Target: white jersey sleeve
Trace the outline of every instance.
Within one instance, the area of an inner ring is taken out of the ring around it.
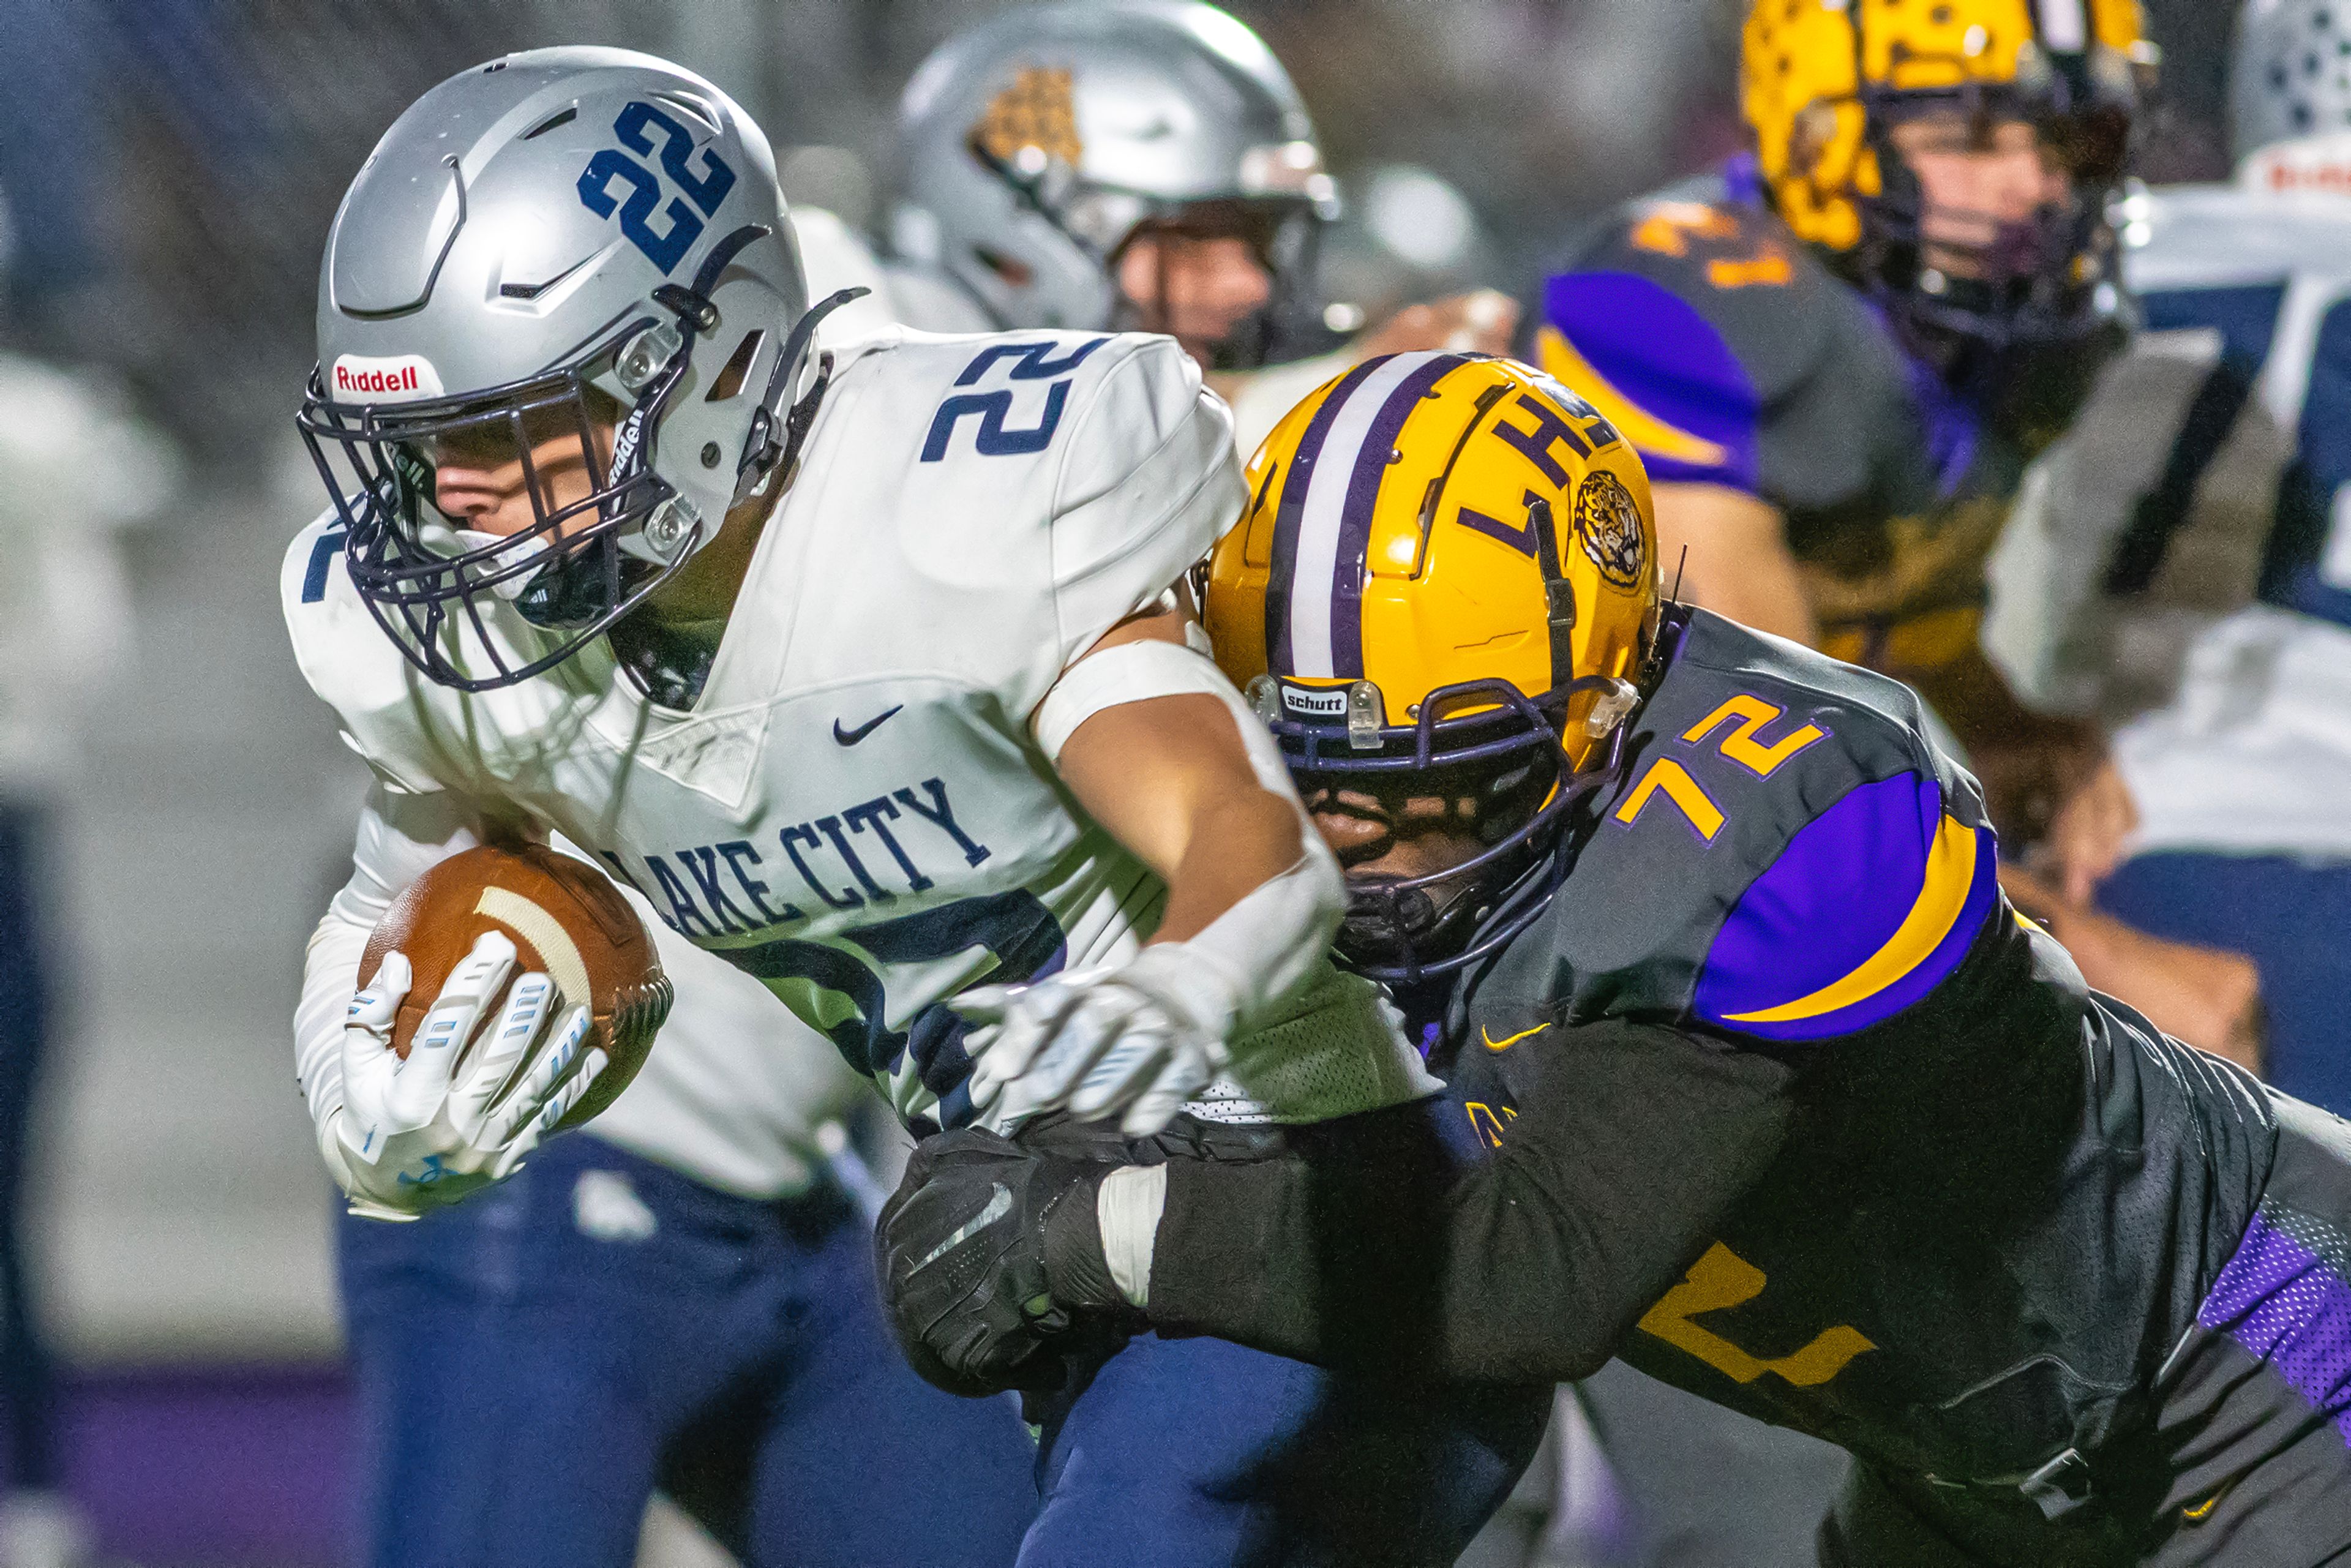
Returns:
[[[1209,551],[1238,517],[1247,495],[1234,445],[1230,413],[1204,384],[1196,365],[1172,339],[1122,340],[1134,345],[1100,381],[1090,402],[1075,416],[1054,494],[1050,570],[1062,668],[1089,651],[1104,632],[1157,600]]]
[[[347,1006],[364,977],[358,972],[370,935],[402,891],[440,861],[480,842],[471,815],[450,796],[394,792],[379,781],[362,807],[353,852],[351,877],[334,896],[307,946],[303,983],[294,1021],[298,1082],[321,1139],[332,1113],[342,1104],[342,1039]]]
[[[344,563],[345,529],[331,509],[296,535],[281,565],[281,604],[298,665],[311,689],[337,714],[344,743],[365,761],[381,784],[398,793],[434,794],[459,783],[450,761],[427,741],[428,727],[419,721],[423,706],[447,699],[421,681],[352,588]]]

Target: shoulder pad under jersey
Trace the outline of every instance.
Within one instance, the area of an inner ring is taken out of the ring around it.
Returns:
[[[1638,200],[1591,232],[1564,266],[1545,280],[1527,320],[1527,356],[1585,396],[1635,444],[1656,481],[1712,483],[1752,493],[1785,509],[1827,509],[1876,489],[1877,470],[1914,421],[1906,361],[1855,288],[1834,277],[1774,214],[1740,203],[1673,196]]]
[[[826,539],[803,564],[817,574],[882,573],[903,592],[890,612],[923,632],[914,641],[1002,694],[1008,711],[1026,716],[1065,667],[1113,626],[1165,593],[1239,517],[1245,497],[1227,409],[1203,384],[1199,370],[1173,340],[1152,335],[1037,331],[948,337],[914,332],[865,345],[843,362],[810,442],[807,475],[788,499],[790,527]],[[976,590],[996,597],[982,622],[967,613]],[[871,639],[848,638],[843,647],[864,650]]]
[[[1917,696],[1896,683],[1695,611],[1662,678],[1635,717],[1628,758],[1551,911],[1510,949],[1489,980],[1517,996],[1542,988],[1572,1022],[1611,1016],[1780,1041],[1817,1040],[1869,1028],[1908,1008],[1951,973],[1999,906],[1995,846],[1975,781],[1933,747]]]
[[[351,585],[344,562],[345,529],[331,509],[297,534],[281,564],[281,604],[298,665],[315,694],[337,714],[344,738],[385,784],[402,793],[428,794],[444,788],[415,720],[430,692],[374,619]]]

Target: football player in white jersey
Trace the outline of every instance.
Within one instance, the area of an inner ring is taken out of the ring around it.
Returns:
[[[645,894],[669,926],[758,978],[879,1087],[912,1129],[1070,1116],[1243,1151],[1300,1140],[1332,1116],[1375,1117],[1407,1140],[1442,1139],[1426,1071],[1370,985],[1330,965],[1340,885],[1262,729],[1196,643],[1180,580],[1243,502],[1226,413],[1172,340],[1097,333],[939,339],[896,331],[820,353],[765,141],[723,94],[664,62],[600,49],[515,55],[450,79],[400,118],[361,171],[335,221],[322,270],[319,365],[301,420],[335,504],[289,550],[282,583],[298,662],[377,774],[357,874],[390,890],[475,836],[561,834]],[[1040,1400],[1045,1502],[1024,1563],[1226,1562],[1270,1539],[1293,1561],[1447,1558],[1515,1478],[1542,1423],[1543,1392],[1413,1400],[1345,1386],[1296,1363],[1140,1333],[1100,1344]],[[311,947],[318,990],[365,981],[340,1041],[306,1030],[303,1075],[329,1166],[364,1212],[417,1210],[507,1177],[604,1068],[538,987],[521,987],[473,1055],[427,1048],[393,1071],[381,1060],[381,1022],[405,994],[405,963],[355,976],[365,924],[331,914]],[[434,1000],[454,1041],[474,1030],[512,954],[486,939]]]
[[[1510,297],[1487,289],[1411,307],[1336,352],[1270,364],[1308,307],[1322,231],[1342,208],[1304,101],[1277,57],[1246,24],[1206,0],[1066,0],[1013,9],[950,37],[912,76],[901,101],[889,172],[888,272],[908,324],[955,331],[1039,327],[1161,331],[1177,338],[1232,409],[1240,452],[1251,453],[1291,406],[1350,364],[1387,353],[1433,350],[1508,352],[1519,313]]]
[[[778,1008],[758,981],[685,941],[630,891],[676,990],[657,1053],[582,1135],[549,1145],[496,1190],[399,1226],[347,1214],[338,1227],[340,1296],[361,1411],[360,1560],[378,1568],[485,1558],[515,1565],[631,1563],[647,1496],[659,1483],[745,1563],[1008,1564],[1035,1509],[1031,1446],[1008,1405],[956,1400],[927,1387],[904,1365],[878,1313],[865,1240],[872,1192],[858,1192],[823,1145],[829,1122],[862,1087],[831,1042]],[[462,816],[434,826],[430,797],[369,821],[360,872],[321,929],[329,961],[313,964],[299,1037],[328,1051],[340,1051],[350,934],[381,919],[394,891],[470,831]],[[820,345],[888,325],[883,275],[854,234],[820,208],[789,214],[814,287],[873,289],[822,323]],[[937,1479],[904,1509],[871,1510],[833,1484],[831,1465],[925,1471]],[[578,1375],[578,1344],[548,1326],[592,1321],[599,1377]],[[594,1468],[577,1463],[583,1440],[604,1457]],[[517,1403],[538,1417],[517,1427]]]
[[[2074,436],[2053,454],[1996,559],[1986,647],[2038,702],[2116,720],[2109,764],[2060,813],[2053,836],[2067,893],[2145,932],[2252,957],[2266,1017],[2266,1076],[2293,1095],[2351,1113],[2351,16],[2325,0],[2253,0],[2241,12],[2232,72],[2236,181],[2143,191],[2123,203],[2124,272],[2148,329],[2133,358],[2112,371]]]

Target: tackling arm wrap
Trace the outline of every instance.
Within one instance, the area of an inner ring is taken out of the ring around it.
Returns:
[[[1404,1379],[1500,1383],[1573,1380],[1597,1370],[1623,1335],[1705,1249],[1721,1216],[1775,1157],[1790,1122],[1789,1069],[1774,1060],[1653,1026],[1610,1022],[1581,1027],[1559,1038],[1497,1155],[1448,1182],[1436,1153],[1406,1134],[1384,1133],[1259,1163],[1171,1161],[1149,1257],[1147,1292],[1135,1290],[1136,1227],[1154,1217],[1147,1191],[1105,1193],[1099,1208],[1111,1272],[1163,1330],[1208,1333],[1281,1355]]]

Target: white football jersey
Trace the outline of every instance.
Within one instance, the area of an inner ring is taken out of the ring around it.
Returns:
[[[861,1083],[829,1041],[777,1008],[763,986],[655,921],[657,913],[631,891],[674,988],[675,1001],[660,1042],[629,1088],[593,1122],[590,1134],[725,1191],[764,1200],[803,1190],[822,1155],[813,1138],[818,1124],[841,1112]],[[816,340],[820,349],[870,335],[905,317],[883,271],[856,231],[824,209],[796,204],[789,214],[811,300],[860,286],[871,292],[825,318]]]
[[[287,555],[281,585],[298,663],[362,754],[392,788],[447,792],[567,837],[643,894],[670,927],[756,977],[871,1078],[917,1131],[969,1119],[962,1020],[942,1003],[960,989],[1123,959],[1155,925],[1165,892],[1157,879],[1078,810],[1027,727],[1061,673],[1112,626],[1158,600],[1238,517],[1245,499],[1226,413],[1172,340],[1141,336],[1040,332],[945,339],[899,330],[841,349],[796,482],[769,516],[698,703],[684,713],[649,702],[601,643],[538,679],[471,696],[431,683],[406,664],[349,584],[330,517],[303,532]],[[1407,1100],[1434,1087],[1367,983],[1337,975],[1328,962],[1280,1016],[1253,1020],[1311,1062],[1292,1102],[1256,1104],[1222,1084],[1200,1109],[1224,1116],[1311,1119]],[[538,634],[512,613],[489,619],[486,632],[517,653]],[[459,658],[484,657],[470,626]]]
[[[2122,204],[2125,278],[2142,307],[2146,330],[2103,382],[2074,430],[2031,477],[1994,562],[1986,647],[2030,698],[2120,718],[2113,750],[2142,813],[2134,848],[2351,855],[2351,817],[2341,781],[2351,773],[2351,198],[2213,184],[2136,193]]]

